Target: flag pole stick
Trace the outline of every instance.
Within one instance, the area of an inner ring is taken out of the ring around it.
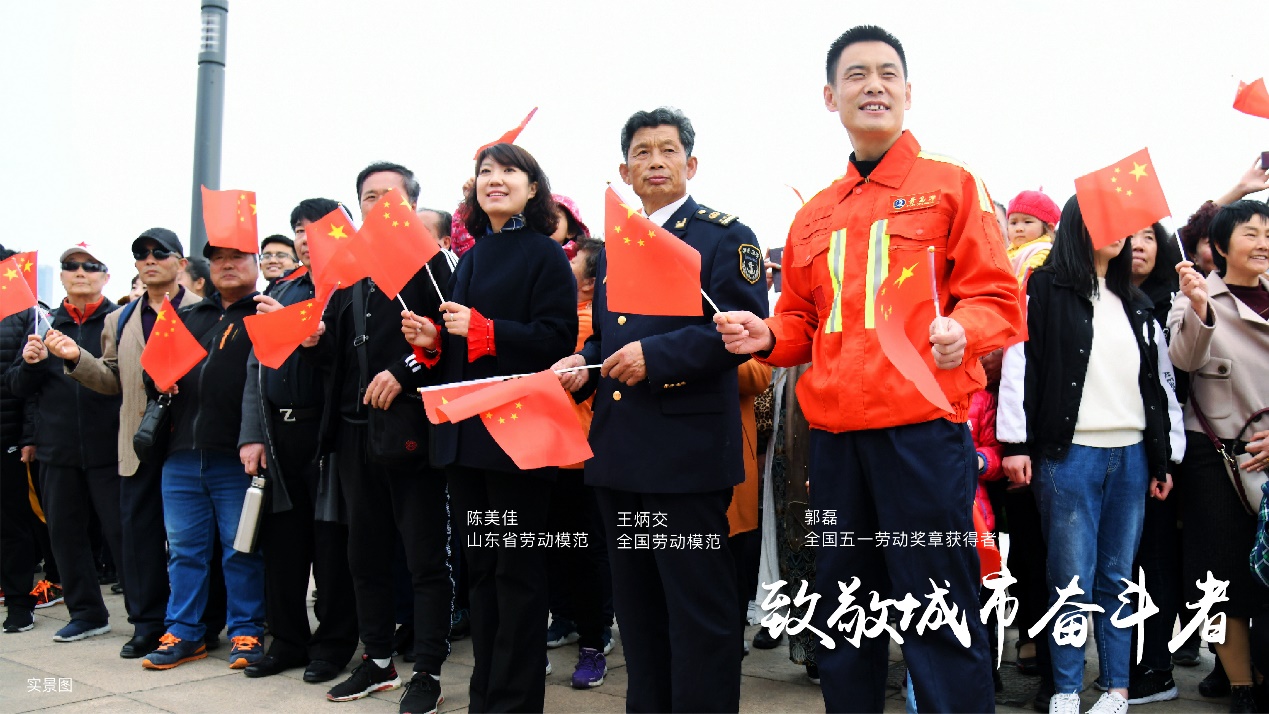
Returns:
[[[715,311],[717,314],[722,312],[714,302],[702,288],[701,293],[704,298]]]
[[[402,305],[403,309],[408,312],[409,308],[401,297],[400,293],[398,293],[397,298],[398,302]]]
[[[447,301],[445,297],[442,293],[431,269],[429,264],[425,264],[425,269],[436,292],[439,299],[442,303]]]
[[[933,301],[936,314],[936,319],[942,317],[937,286],[937,282],[935,270],[936,261],[935,260],[935,248],[932,246],[928,248],[928,256],[930,277]]]
[[[463,386],[471,386],[498,382],[530,376],[537,373],[518,374],[501,376],[471,380],[449,383],[420,388],[416,391],[421,393],[453,388]],[[557,375],[590,369],[597,369],[603,366],[599,364],[594,364],[554,370]]]

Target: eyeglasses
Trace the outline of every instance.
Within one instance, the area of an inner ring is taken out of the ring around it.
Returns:
[[[141,248],[133,251],[134,259],[138,261],[145,260],[152,254],[156,260],[164,260],[174,255],[174,251],[158,247],[153,248]]]
[[[107,268],[103,263],[92,261],[63,261],[61,264],[61,270],[69,272],[75,272],[82,268],[85,272],[92,273],[98,273],[107,272]]]
[[[295,256],[288,252],[267,252],[260,255],[261,260],[280,260],[289,259],[293,261],[295,260]]]

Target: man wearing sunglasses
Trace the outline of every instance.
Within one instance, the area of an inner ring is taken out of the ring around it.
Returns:
[[[52,637],[56,642],[72,642],[111,631],[108,612],[100,591],[88,527],[95,510],[111,553],[122,559],[119,483],[116,467],[120,396],[96,393],[66,376],[59,362],[48,359],[43,333],[48,327],[85,345],[85,351],[100,355],[102,331],[118,307],[101,294],[109,278],[106,266],[93,256],[84,242],[61,253],[61,278],[67,297],[47,321],[37,320],[37,334],[28,335],[22,354],[23,366],[8,373],[10,390],[18,397],[34,401],[36,411],[35,448],[40,470],[41,498],[45,511],[52,550],[59,564],[70,621]]]
[[[166,295],[178,309],[202,299],[178,286],[176,277],[185,264],[183,249],[176,234],[165,228],[151,228],[140,235],[132,244],[136,268],[146,286],[146,294],[104,320],[100,356],[80,347],[76,340],[57,330],[48,333],[45,344],[52,355],[63,359],[65,371],[78,382],[99,393],[121,395],[117,449],[121,523],[121,581],[125,587],[125,603],[135,634],[121,649],[121,658],[140,658],[156,649],[165,630],[165,618],[169,589],[161,484],[162,463],[140,463],[131,444],[147,402],[139,359]],[[213,617],[210,613],[223,611],[224,588],[214,584],[208,595],[220,604],[214,608],[210,603],[206,611],[223,626],[223,614]],[[207,629],[213,639],[219,631],[215,621]]]

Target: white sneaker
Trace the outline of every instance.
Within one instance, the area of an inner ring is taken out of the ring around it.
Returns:
[[[1088,709],[1088,714],[1127,714],[1129,707],[1127,700],[1117,693],[1106,692],[1099,699],[1092,708]]]
[[[1080,714],[1080,698],[1078,693],[1070,693],[1066,694],[1055,694],[1050,698],[1048,710],[1049,714]]]

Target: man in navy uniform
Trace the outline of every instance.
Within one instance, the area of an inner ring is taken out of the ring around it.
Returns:
[[[745,360],[720,346],[710,320],[715,308],[703,303],[703,317],[672,317],[617,314],[607,309],[606,256],[600,258],[593,310],[594,331],[580,353],[561,360],[556,369],[603,362],[602,369],[563,374],[560,381],[580,399],[595,393],[591,441],[595,455],[585,466],[585,483],[595,487],[611,558],[615,600],[629,672],[628,711],[737,711],[744,634],[735,617],[736,576],[727,541],[729,531],[726,513],[733,489],[744,477],[737,369]],[[640,198],[646,215],[701,253],[701,285],[719,309],[767,312],[761,250],[753,232],[730,215],[698,204],[687,194],[687,181],[695,175],[694,131],[687,117],[677,110],[662,108],[632,115],[621,133],[621,176]]]

